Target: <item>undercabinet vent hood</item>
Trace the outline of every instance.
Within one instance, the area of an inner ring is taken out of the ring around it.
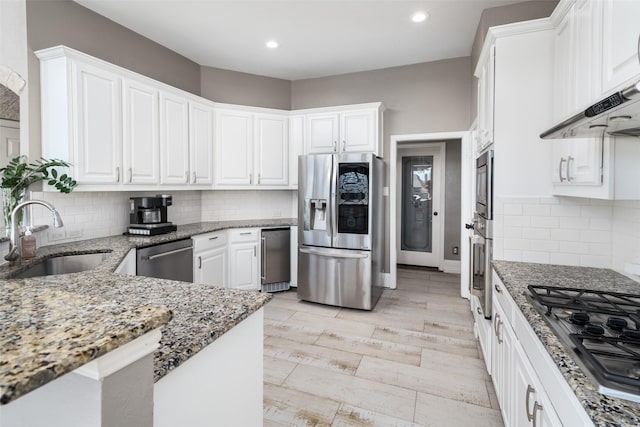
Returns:
[[[633,136],[640,137],[640,80],[620,91],[613,94],[546,131],[539,136],[543,139],[557,139],[586,137],[602,135],[603,131],[607,134],[614,136]]]

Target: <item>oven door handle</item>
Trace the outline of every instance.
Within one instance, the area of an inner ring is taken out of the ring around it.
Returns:
[[[469,266],[469,289],[473,294],[473,290],[479,290],[474,285],[474,274],[476,267],[476,261],[474,255],[474,247],[480,245],[484,245],[484,238],[476,234],[469,235],[469,252],[470,259]]]

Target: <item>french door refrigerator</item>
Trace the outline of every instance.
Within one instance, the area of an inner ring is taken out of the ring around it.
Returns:
[[[384,203],[383,199],[384,161],[371,153],[306,154],[299,157],[298,208],[298,299],[337,306],[369,310],[373,309],[382,292],[384,263]]]

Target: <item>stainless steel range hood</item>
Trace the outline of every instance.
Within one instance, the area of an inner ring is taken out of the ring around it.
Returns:
[[[602,135],[603,131],[607,134],[614,136],[633,136],[640,137],[640,80],[618,92],[613,94],[544,132],[539,137],[543,139],[556,139],[588,137],[598,135]]]

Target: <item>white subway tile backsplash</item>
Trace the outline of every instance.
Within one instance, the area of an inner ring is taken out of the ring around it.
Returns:
[[[589,226],[589,222],[590,218],[584,217],[559,217],[559,229],[587,229]]]
[[[505,215],[522,215],[523,213],[523,207],[521,204],[509,203],[505,203],[503,206],[502,213]]]
[[[580,241],[584,242],[603,243],[611,244],[611,233],[607,231],[597,230],[582,230],[580,233],[581,236]]]
[[[526,227],[530,226],[531,222],[531,217],[527,216],[504,215],[504,227]]]
[[[560,249],[560,242],[556,241],[546,240],[531,240],[530,243],[529,248],[531,251],[546,252],[558,252]]]
[[[554,264],[563,265],[570,265],[577,266],[581,265],[580,262],[580,256],[575,254],[565,253],[550,253],[550,263]]]
[[[583,255],[580,255],[580,266],[584,266],[602,268],[610,268],[611,258],[610,256]]]
[[[550,229],[538,228],[520,228],[522,238],[536,240],[549,240],[552,233]]]
[[[550,211],[550,216],[559,217],[580,217],[581,213],[581,206],[565,205],[552,205]]]
[[[589,254],[589,244],[582,242],[576,242],[560,241],[558,248],[559,252],[563,252],[568,253],[581,255],[585,254]]]
[[[540,252],[524,251],[522,254],[522,261],[525,262],[542,263],[546,264],[550,263],[550,254],[545,252]]]
[[[530,216],[530,226],[540,228],[552,228],[554,229],[559,227],[559,218],[555,217],[545,216]]]
[[[523,261],[522,256],[522,251],[516,250],[505,250],[503,253],[503,257],[499,258],[504,260],[517,262],[521,262]]]
[[[581,206],[581,216],[591,218],[595,218],[612,219],[612,207],[605,205],[595,205],[591,206]]]
[[[530,241],[526,239],[511,239],[505,238],[504,241],[504,249],[507,250],[524,250],[529,249],[530,243]]]
[[[537,216],[539,217],[541,216],[548,217],[550,216],[551,208],[553,206],[547,205],[538,205],[528,204],[523,206],[523,214],[532,216],[532,219]]]
[[[550,239],[558,241],[580,241],[580,235],[581,231],[576,229],[559,228],[553,231],[550,236]]]

